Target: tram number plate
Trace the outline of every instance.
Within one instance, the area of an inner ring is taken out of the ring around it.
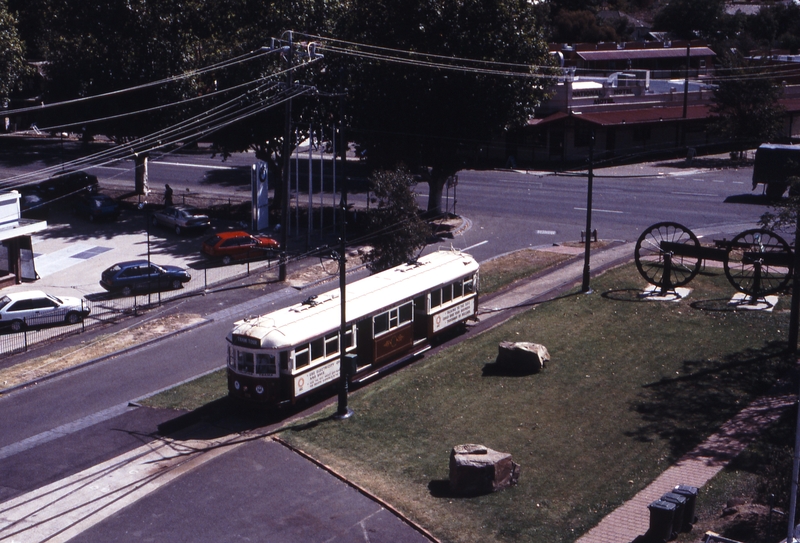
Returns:
[[[433,316],[433,331],[437,332],[453,324],[460,322],[474,314],[474,309],[475,297],[451,307]]]
[[[308,372],[294,378],[295,397],[300,395],[338,378],[340,374],[340,362],[337,358],[336,360],[316,368]]]

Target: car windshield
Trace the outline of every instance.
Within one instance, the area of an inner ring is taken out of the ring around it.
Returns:
[[[50,299],[54,301],[59,305],[63,305],[63,301],[55,296],[48,294],[45,295]]]
[[[104,273],[114,273],[118,272],[122,269],[120,265],[119,264],[115,264],[115,265],[107,269]]]
[[[10,303],[11,299],[7,296],[2,296],[4,297],[0,298],[0,309],[2,309],[8,305]]]

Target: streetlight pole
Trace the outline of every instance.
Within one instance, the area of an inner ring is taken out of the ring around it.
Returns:
[[[590,280],[590,261],[591,239],[591,234],[592,220],[591,222],[592,208],[593,178],[593,152],[595,140],[594,130],[592,130],[591,135],[589,153],[588,181],[587,198],[586,228],[585,233],[585,249],[583,275],[582,290],[583,293],[591,293]]]

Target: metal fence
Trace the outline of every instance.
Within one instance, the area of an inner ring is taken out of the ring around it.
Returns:
[[[9,329],[0,329],[0,358],[24,352],[34,345],[80,333],[93,326],[112,324],[126,318],[136,316],[152,308],[168,302],[173,299],[206,291],[217,285],[239,279],[249,283],[266,280],[273,274],[277,277],[278,269],[277,260],[258,260],[223,266],[204,266],[189,270],[192,276],[191,280],[180,289],[143,293],[127,297],[122,297],[111,294],[95,294],[86,296],[85,303],[91,312],[83,321],[73,324],[66,324],[66,316],[54,315],[50,322],[25,327],[22,331],[14,333]]]

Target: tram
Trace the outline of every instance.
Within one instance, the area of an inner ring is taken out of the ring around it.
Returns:
[[[451,250],[432,253],[416,260],[373,275],[347,285],[345,297],[346,315],[344,346],[350,381],[357,382],[369,377],[395,362],[424,349],[434,337],[477,316],[479,264],[470,255]],[[337,288],[299,303],[267,314],[238,320],[228,335],[227,372],[229,395],[234,398],[273,406],[296,402],[301,397],[338,381],[340,368],[340,337],[341,325],[340,292]]]

